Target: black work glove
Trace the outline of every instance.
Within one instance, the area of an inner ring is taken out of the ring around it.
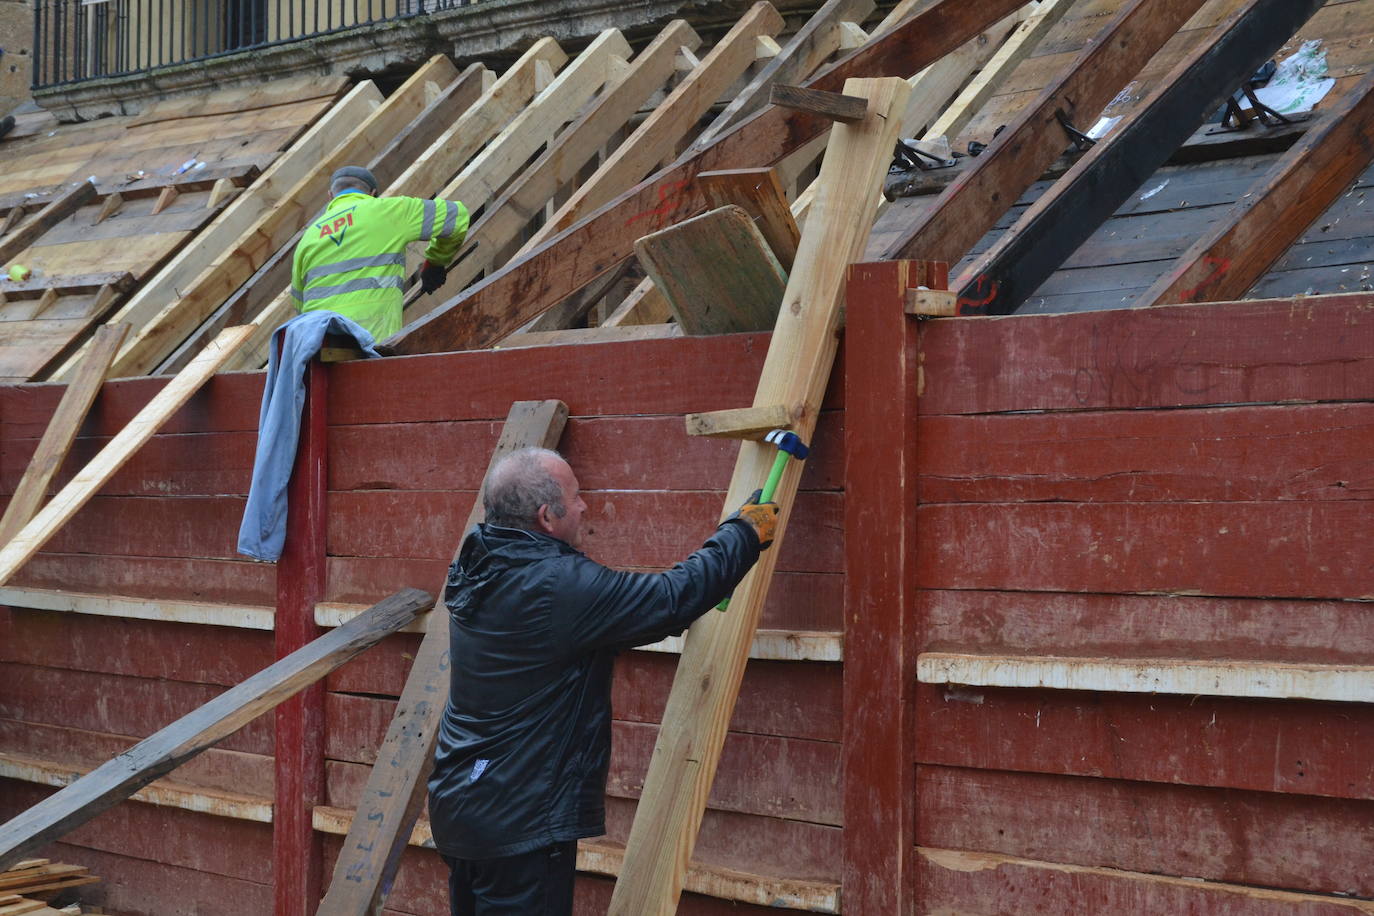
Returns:
[[[774,502],[761,503],[761,490],[755,490],[742,506],[725,520],[738,519],[750,525],[758,539],[760,550],[766,550],[773,542],[780,512],[780,506]]]
[[[424,266],[420,272],[420,280],[423,293],[431,294],[442,288],[446,280],[447,268],[430,263],[427,259]]]

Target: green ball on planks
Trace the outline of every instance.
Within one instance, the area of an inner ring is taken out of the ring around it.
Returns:
[[[8,275],[10,280],[17,283],[27,280],[32,272],[26,267],[17,263],[9,266]]]

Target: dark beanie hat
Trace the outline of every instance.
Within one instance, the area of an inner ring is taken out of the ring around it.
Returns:
[[[335,171],[331,177],[331,183],[343,178],[355,179],[364,182],[374,192],[378,191],[378,184],[374,176],[368,169],[358,166],[344,166]]]

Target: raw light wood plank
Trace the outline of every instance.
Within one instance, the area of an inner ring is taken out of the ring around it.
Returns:
[[[784,474],[776,498],[783,507],[777,541],[735,591],[728,613],[710,613],[695,622],[677,673],[629,839],[625,867],[608,911],[616,916],[650,916],[674,911],[741,680],[749,646],[761,612],[801,474],[801,466],[793,462]],[[903,79],[848,81],[844,93],[870,98],[869,117],[859,125],[836,125],[822,168],[816,215],[804,235],[756,393],[755,406],[786,404],[798,417],[796,432],[809,440],[837,349],[835,333],[846,266],[862,252],[877,203],[874,193],[886,172],[909,87]],[[770,445],[743,442],[725,504],[733,510],[763,481],[773,460]]]
[[[33,517],[47,493],[48,487],[65,459],[87,414],[104,382],[110,365],[128,329],[127,323],[101,326],[74,379],[68,387],[23,476],[13,492],[0,523],[0,547],[6,545]]]
[[[685,420],[687,434],[693,436],[740,439],[761,439],[771,430],[780,428],[785,429],[792,425],[792,416],[786,407],[779,405],[741,408],[704,413],[688,414]]]
[[[0,265],[8,265],[13,258],[28,248],[50,229],[96,196],[96,188],[90,181],[81,181],[72,188],[52,201],[0,239]]]
[[[1240,198],[1230,212],[1181,256],[1173,267],[1134,303],[1136,307],[1233,299],[1240,298],[1369,164],[1374,155],[1374,70],[1356,86],[1351,88],[1296,145],[1281,157],[1258,185]]]
[[[0,585],[6,583],[20,567],[50,539],[141,446],[207,381],[234,350],[245,342],[252,328],[240,326],[223,331],[203,353],[165,386],[94,459],[84,468],[16,535],[0,551]]]
[[[775,84],[800,82],[805,79],[840,47],[842,26],[847,22],[862,22],[876,8],[872,0],[827,0],[788,41],[786,45],[755,75],[753,79],[696,138],[691,147],[694,151],[707,147],[724,132],[746,117],[769,103],[769,91]]]
[[[548,222],[521,250],[521,254],[528,252],[614,198],[624,188],[640,181],[656,164],[672,154],[674,144],[690,130],[715,101],[754,61],[754,39],[761,35],[777,35],[784,26],[783,18],[769,2],[761,0],[752,7],[638,128],[569,199]]]
[[[829,122],[771,107],[761,110],[690,159],[663,170],[628,191],[586,219],[505,266],[425,318],[408,326],[386,343],[397,353],[428,353],[490,345],[517,329],[567,295],[568,288],[578,288],[630,258],[634,239],[707,209],[692,179],[702,171],[774,164],[823,133]],[[917,73],[1022,5],[1018,0],[944,0],[828,68],[807,86],[837,92],[848,78],[874,73]]]
[[[675,325],[659,324],[612,326],[607,323],[596,327],[567,329],[551,331],[530,331],[512,335],[497,345],[498,349],[526,348],[540,346],[558,346],[595,343],[611,343],[680,337],[683,333],[681,328]]]
[[[342,142],[382,101],[381,93],[368,81],[360,85],[334,105],[254,182],[188,243],[155,275],[141,286],[137,293],[111,317],[111,322],[127,322],[136,327],[143,327],[179,296],[179,291],[187,288],[225,251],[236,247],[241,237],[264,213],[272,209],[306,176],[312,174],[318,165],[321,150],[331,148]],[[70,380],[82,355],[79,351],[52,375],[54,380]]]
[[[918,657],[917,675],[920,682],[996,687],[1219,696],[1318,700],[1338,702],[1374,703],[1374,667],[1263,662],[1223,659],[1131,659],[993,655],[927,652]]]
[[[379,912],[417,819],[433,764],[434,746],[449,687],[447,667],[449,619],[441,596],[429,615],[424,635],[362,798],[336,863],[331,883],[318,911],[321,916],[359,916]],[[567,406],[557,401],[517,401],[511,408],[488,467],[509,453],[528,446],[555,447],[567,420]],[[464,532],[485,517],[480,496],[470,511]],[[455,560],[461,543],[454,548]]]
[[[932,139],[942,136],[948,137],[952,142],[998,90],[1013,71],[1036,47],[1054,25],[1058,24],[1075,0],[1042,0],[1020,24],[955,99],[928,128],[922,139]]]
[[[371,612],[315,640],[134,746],[128,751],[0,827],[0,866],[19,860],[28,851],[41,848],[110,807],[316,681],[409,621],[432,602],[431,595],[409,588],[374,606]]]
[[[426,151],[386,187],[382,196],[429,196],[455,173],[495,135],[522,111],[536,93],[541,68],[552,69],[563,65],[568,58],[551,37],[538,41],[514,64],[456,121],[440,134]],[[227,369],[254,369],[266,364],[268,344],[275,329],[295,313],[288,290],[284,290],[254,317],[255,331],[246,346],[226,365]]]
[[[1007,128],[902,236],[889,245],[882,259],[923,258],[957,263],[1064,149],[1068,139],[1054,117],[1061,110],[1076,124],[1093,118],[1203,4],[1204,0],[1129,0],[1060,77],[1051,83]]]
[[[746,211],[734,205],[712,210],[637,241],[635,249],[641,265],[667,299],[678,324],[689,334],[711,334],[766,330],[773,326],[787,283],[787,275]]]
[[[445,301],[461,293],[482,271],[489,269],[557,190],[575,180],[579,171],[674,73],[674,60],[679,48],[697,49],[702,41],[684,20],[673,20],[631,63],[627,72],[602,92],[589,110],[551,141],[549,148],[496,200],[469,233],[469,241],[478,249],[450,270],[446,285],[434,294],[435,301]]]
[[[961,314],[1011,314],[1048,279],[1169,157],[1187,139],[1197,125],[1225,99],[1230,86],[1236,85],[1280,48],[1322,4],[1322,0],[1247,0],[1161,79],[1158,86],[1126,115],[1126,119],[1089,150],[955,281],[954,288],[960,290]],[[1342,181],[1332,195],[1339,194],[1347,182]],[[1314,218],[1321,210],[1311,209]]]

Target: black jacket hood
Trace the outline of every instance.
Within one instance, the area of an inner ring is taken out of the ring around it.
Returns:
[[[463,543],[457,561],[450,566],[445,589],[445,604],[452,615],[461,620],[468,620],[485,604],[500,578],[513,569],[562,555],[579,553],[565,542],[542,533],[489,525],[482,523],[470,530]]]

